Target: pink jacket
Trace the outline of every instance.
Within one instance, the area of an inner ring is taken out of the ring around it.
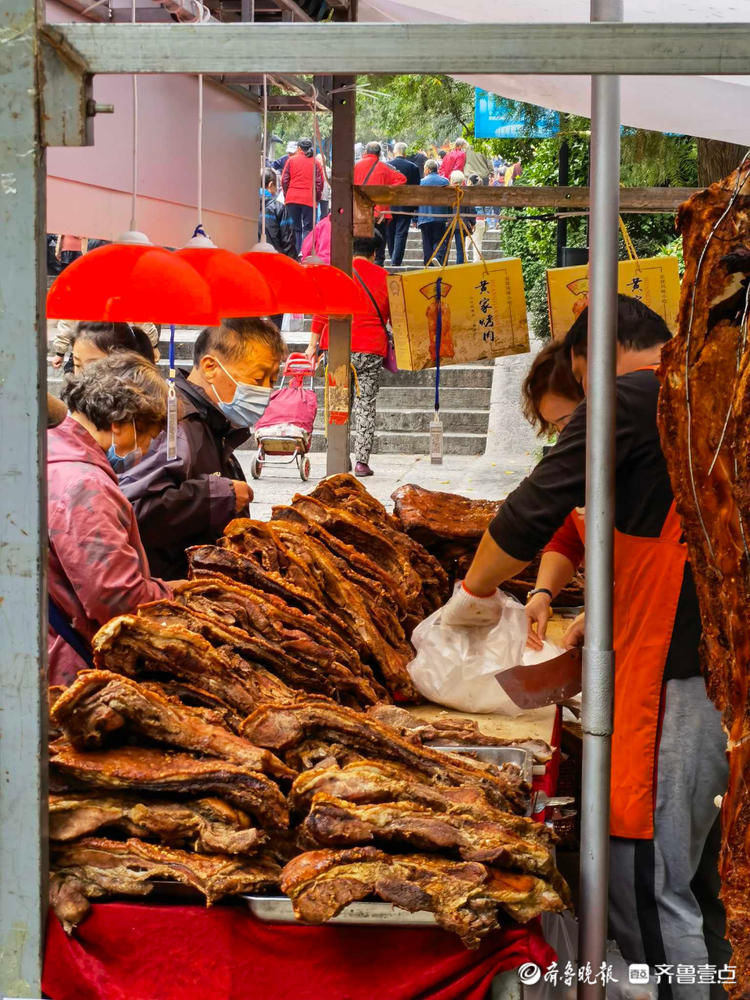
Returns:
[[[331,216],[327,215],[317,223],[314,230],[315,242],[315,255],[321,258],[324,263],[330,264],[331,254]],[[313,234],[311,231],[305,238],[302,243],[300,253],[300,258],[303,262],[313,254]]]
[[[59,426],[48,431],[48,464],[49,593],[76,630],[89,641],[100,627],[117,614],[133,612],[139,604],[171,596],[169,586],[151,576],[132,507],[119,489],[117,478],[100,446],[82,426],[68,416]],[[85,665],[68,644],[50,628],[48,633],[49,673],[50,684],[68,684]]]

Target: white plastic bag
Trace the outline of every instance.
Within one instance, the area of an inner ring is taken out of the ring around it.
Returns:
[[[538,654],[526,649],[528,624],[523,606],[513,598],[503,594],[503,608],[500,623],[490,628],[441,625],[441,608],[415,628],[412,638],[417,654],[408,669],[417,690],[430,701],[467,713],[496,713],[514,717],[522,711],[505,693],[494,676],[504,669],[526,662],[538,662],[556,655],[559,651],[550,643],[545,643],[545,650]]]

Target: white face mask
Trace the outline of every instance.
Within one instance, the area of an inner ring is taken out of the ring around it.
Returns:
[[[220,409],[231,422],[238,426],[252,429],[263,414],[270,400],[271,388],[258,386],[239,382],[227,371],[218,358],[213,358],[236,387],[232,402],[227,403],[221,400],[215,387],[212,385]]]

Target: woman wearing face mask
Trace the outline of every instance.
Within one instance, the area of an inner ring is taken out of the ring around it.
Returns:
[[[139,327],[125,323],[79,322],[71,338],[71,344],[73,360],[73,370],[76,374],[93,361],[100,360],[114,351],[126,351],[135,352],[153,364],[157,361],[154,348],[147,334]]]
[[[68,684],[86,664],[83,654],[95,632],[113,616],[134,611],[138,605],[172,595],[167,585],[151,576],[133,510],[119,488],[113,465],[134,466],[166,421],[166,384],[154,366],[133,352],[118,352],[91,364],[68,380],[62,395],[70,414],[56,427],[48,431],[48,455],[49,589],[52,617],[58,627],[49,626],[48,642],[51,684]]]
[[[225,319],[220,327],[206,328],[195,341],[193,369],[189,372],[178,369],[175,384],[180,409],[175,458],[167,460],[166,435],[160,437],[144,460],[119,478],[122,490],[134,506],[142,539],[153,572],[170,581],[187,575],[186,547],[215,543],[230,520],[246,512],[253,495],[233,452],[250,437],[252,429],[266,408],[286,347],[276,325],[260,318]]]
[[[562,342],[551,342],[546,345],[535,358],[522,387],[523,413],[540,435],[547,438],[562,433],[584,395],[582,388],[573,374],[568,350]],[[529,646],[540,649],[545,636],[553,599],[572,579],[584,556],[584,511],[576,509],[570,513],[561,527],[544,550],[534,586],[527,598],[526,613],[529,623]]]

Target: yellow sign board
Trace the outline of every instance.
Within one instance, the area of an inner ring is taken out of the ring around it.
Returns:
[[[680,283],[677,258],[666,256],[622,261],[618,265],[618,291],[640,300],[664,319],[671,332],[675,333],[680,293]],[[547,270],[548,309],[553,339],[562,340],[576,319],[588,304],[589,275],[587,265],[572,267]]]
[[[423,270],[390,275],[388,279],[391,318],[398,368],[413,371],[435,367],[439,312],[441,321],[440,366],[464,363],[506,355],[529,352],[529,340],[521,262],[517,257],[441,268],[431,267]]]

